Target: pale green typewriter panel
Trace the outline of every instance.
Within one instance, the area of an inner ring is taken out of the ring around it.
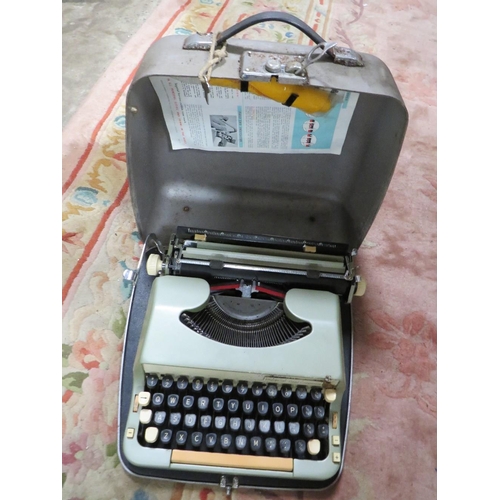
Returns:
[[[137,466],[240,475],[258,475],[268,477],[323,480],[332,477],[341,467],[340,416],[341,401],[345,386],[345,381],[339,298],[332,293],[312,290],[294,289],[287,293],[284,301],[286,314],[292,319],[309,322],[313,328],[310,334],[290,343],[266,348],[246,348],[226,345],[204,337],[182,324],[179,318],[182,312],[204,309],[210,297],[210,287],[204,279],[173,276],[161,276],[154,279],[140,343],[134,368],[134,389],[123,444],[124,453],[129,461]],[[173,463],[171,449],[146,447],[140,444],[137,437],[140,426],[139,417],[142,407],[135,402],[138,394],[145,390],[145,373],[163,375],[195,377],[241,380],[266,384],[273,383],[280,387],[285,383],[297,388],[298,384],[309,387],[322,386],[328,380],[328,387],[335,387],[337,396],[327,407],[328,432],[326,458],[322,460],[305,460],[293,458],[292,471],[266,470],[240,467],[200,465]]]
[[[339,297],[331,293],[313,290],[293,289],[286,294],[285,307],[291,318],[312,323],[312,333],[304,338],[284,345],[262,348],[245,348],[226,345],[203,337],[182,324],[179,320],[181,313],[187,310],[195,310],[203,308],[209,299],[210,292],[208,283],[204,279],[172,276],[160,276],[154,281],[141,341],[140,354],[136,361],[147,372],[169,373],[175,375],[218,376],[225,378],[237,377],[244,373],[248,374],[248,380],[278,381],[285,379],[290,383],[311,385],[313,379],[320,383],[328,376],[339,391],[345,387]]]

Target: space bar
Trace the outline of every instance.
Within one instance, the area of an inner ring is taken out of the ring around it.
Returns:
[[[240,455],[182,450],[172,450],[171,459],[171,463],[211,466],[224,467],[253,469],[282,471],[289,472],[293,471],[293,458]]]

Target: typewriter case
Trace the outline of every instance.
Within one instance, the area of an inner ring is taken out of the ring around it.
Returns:
[[[129,184],[135,217],[144,246],[138,269],[124,276],[133,284],[130,308],[125,333],[119,399],[118,446],[120,460],[126,471],[138,477],[216,485],[264,488],[322,489],[332,485],[339,477],[342,469],[347,438],[352,372],[352,345],[351,301],[357,303],[352,291],[344,294],[341,303],[346,386],[342,401],[341,428],[342,465],[336,476],[323,481],[291,480],[284,481],[259,475],[239,477],[236,485],[230,475],[186,472],[134,466],[125,456],[122,444],[131,399],[133,366],[154,278],[145,272],[148,255],[159,253],[152,234],[166,247],[179,227],[208,229],[208,242],[211,233],[261,235],[297,245],[317,245],[335,243],[352,261],[376,216],[387,190],[401,150],[408,119],[406,108],[392,76],[384,63],[374,56],[347,51],[337,60],[326,54],[307,68],[308,85],[324,89],[332,89],[359,94],[340,153],[304,153],[244,152],[228,148],[223,151],[208,151],[194,148],[174,150],[158,95],[151,82],[151,77],[171,77],[196,83],[199,71],[208,62],[210,37],[202,35],[184,36],[165,36],[153,44],[144,57],[128,91],[126,107],[126,147]],[[308,56],[311,46],[245,40],[231,37],[226,43],[227,57],[213,69],[212,77],[242,81],[243,59],[250,52],[278,56]]]

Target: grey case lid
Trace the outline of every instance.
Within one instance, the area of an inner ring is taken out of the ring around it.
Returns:
[[[390,71],[384,63],[372,55],[362,54],[364,67],[348,67],[336,64],[327,56],[308,67],[309,85],[360,93],[348,130],[341,154],[282,154],[229,151],[217,152],[189,149],[173,150],[158,97],[150,81],[150,76],[196,77],[208,58],[207,51],[183,49],[184,36],[168,36],[157,41],[147,52],[128,91],[126,117],[126,143],[128,174],[135,217],[142,237],[154,232],[164,244],[179,225],[216,230],[287,237],[301,240],[346,243],[351,248],[359,248],[376,216],[387,190],[400,153],[408,120],[407,110]],[[236,39],[232,38],[227,44],[228,58],[213,70],[212,77],[238,79],[240,55],[246,50],[307,55],[312,47]]]

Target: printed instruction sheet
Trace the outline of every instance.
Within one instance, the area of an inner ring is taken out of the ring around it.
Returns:
[[[171,141],[173,150],[189,148],[211,151],[237,150],[243,152],[288,153],[320,153],[341,154],[342,149],[359,94],[340,91],[336,94],[335,105],[326,113],[318,116],[309,115],[298,109],[286,106],[270,99],[234,89],[218,86],[210,86],[209,104],[207,104],[202,86],[197,79],[179,79],[162,76],[149,77],[158,96]]]

